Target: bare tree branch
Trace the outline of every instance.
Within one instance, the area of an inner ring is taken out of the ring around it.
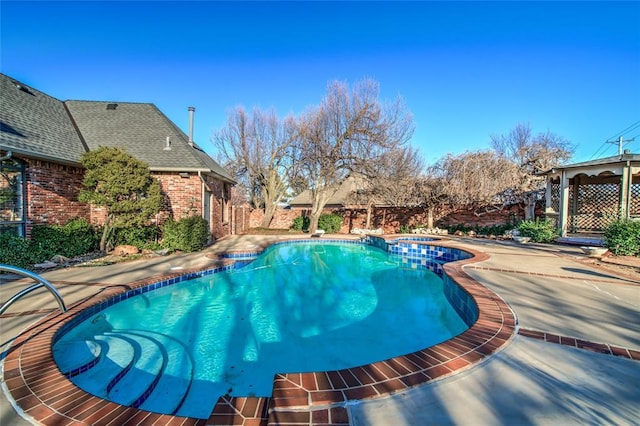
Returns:
[[[353,172],[369,175],[374,171],[376,162],[388,151],[404,146],[413,134],[413,120],[403,101],[399,98],[394,102],[384,105],[378,100],[379,90],[378,83],[370,79],[365,79],[355,85],[350,92],[346,83],[337,81],[328,83],[326,96],[318,106],[309,110],[298,119],[298,135],[297,160],[302,166],[299,171],[302,179],[309,184],[312,197],[312,206],[309,231],[316,231],[318,218],[327,202],[343,181]]]
[[[265,212],[262,227],[268,227],[278,204],[288,189],[287,176],[292,163],[291,150],[296,132],[293,118],[287,118],[281,121],[273,110],[265,111],[255,108],[250,115],[245,112],[244,108],[240,107],[229,113],[226,127],[215,133],[213,141],[226,164],[234,171],[238,181],[244,184],[248,192],[251,205],[255,208],[263,208]]]
[[[518,124],[506,135],[491,135],[491,146],[495,152],[512,162],[518,172],[511,191],[512,195],[519,201],[523,201],[526,207],[524,216],[528,219],[533,219],[535,203],[544,191],[545,179],[538,174],[565,162],[571,158],[574,148],[572,144],[563,138],[550,132],[543,133],[533,136],[530,126],[526,124]]]

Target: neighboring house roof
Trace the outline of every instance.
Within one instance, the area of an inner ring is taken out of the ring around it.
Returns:
[[[327,202],[326,207],[346,207],[346,206],[358,204],[356,194],[357,196],[358,191],[365,188],[367,184],[366,178],[358,177],[352,175],[346,178],[333,194]],[[312,207],[312,201],[311,190],[305,190],[290,201],[289,204],[292,207]]]
[[[183,132],[152,103],[137,103],[70,100],[63,102],[25,85],[5,75],[0,73],[0,149],[14,152],[25,156],[69,164],[79,165],[81,154],[102,146],[122,148],[138,159],[147,163],[152,171],[193,172],[210,173],[224,181],[235,183],[233,178],[195,143],[190,143],[187,135]],[[167,136],[171,143],[167,148]]]
[[[80,155],[87,151],[87,147],[83,144],[64,104],[60,101],[44,93],[23,84],[3,74],[0,74],[0,148],[9,151],[26,156],[69,164],[79,164]]]

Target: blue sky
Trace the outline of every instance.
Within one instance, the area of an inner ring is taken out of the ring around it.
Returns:
[[[279,115],[298,114],[323,99],[328,81],[336,79],[352,83],[369,76],[380,83],[382,100],[403,96],[414,117],[416,128],[412,143],[430,164],[448,153],[488,148],[491,134],[507,134],[517,123],[529,123],[534,133],[550,131],[576,144],[573,162],[617,154],[617,145],[604,143],[620,136],[637,139],[624,147],[640,154],[640,2],[209,2],[126,1],[14,2],[3,0],[0,6],[0,71],[59,99],[70,99],[153,103],[187,133],[189,105],[196,106],[194,139],[213,156],[212,132],[224,126],[227,112],[236,106],[275,108]]]

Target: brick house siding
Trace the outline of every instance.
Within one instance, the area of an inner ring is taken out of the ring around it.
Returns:
[[[166,172],[155,172],[151,175],[160,182],[164,198],[164,204],[157,219],[160,226],[169,218],[176,220],[186,217],[195,216],[202,216],[209,220],[211,237],[215,240],[231,234],[231,227],[228,219],[230,215],[230,205],[223,203],[223,193],[226,184],[209,176],[203,176],[202,180],[196,173],[192,173],[187,177],[183,177],[176,173]],[[106,213],[104,209],[92,206],[91,213],[91,222],[98,225],[103,224]],[[206,195],[210,200],[208,215],[203,213],[203,200]],[[227,214],[223,215],[223,208],[227,208]]]
[[[231,220],[231,206],[228,201],[230,197],[230,185],[208,175],[203,178],[211,195],[210,200],[210,223],[212,236],[217,239],[227,235],[232,234]]]
[[[155,172],[151,175],[160,182],[165,198],[165,202],[163,207],[164,219],[170,216],[178,220],[184,217],[202,214],[202,182],[197,174],[190,174],[186,177],[182,177],[176,173],[164,172]]]
[[[27,221],[26,232],[28,237],[33,226],[40,224],[62,225],[74,218],[84,218],[91,221],[91,214],[89,205],[78,201],[78,196],[81,189],[84,172],[82,168],[58,164],[45,161],[26,159],[20,159],[26,163],[26,213]]]
[[[98,226],[104,224],[106,216],[106,209],[78,201],[84,175],[84,168],[44,161],[15,157],[25,163],[25,189],[27,226],[25,236],[30,237],[32,226],[41,224],[62,225],[75,218],[83,218]],[[192,215],[202,215],[203,180],[194,172],[185,178],[176,173],[164,172],[151,173],[161,184],[165,199],[165,204],[158,218],[159,225],[172,216],[175,220]],[[228,205],[224,205],[223,200],[224,183],[209,177],[204,177],[211,196],[209,221],[211,225],[211,233],[214,238],[220,238],[231,233],[230,221],[222,222],[223,217],[230,217],[222,212],[223,207],[230,209]]]

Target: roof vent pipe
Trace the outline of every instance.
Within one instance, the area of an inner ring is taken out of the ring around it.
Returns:
[[[189,139],[188,141],[190,146],[193,146],[194,142],[193,141],[193,124],[195,107],[191,106],[188,107],[189,115]]]

